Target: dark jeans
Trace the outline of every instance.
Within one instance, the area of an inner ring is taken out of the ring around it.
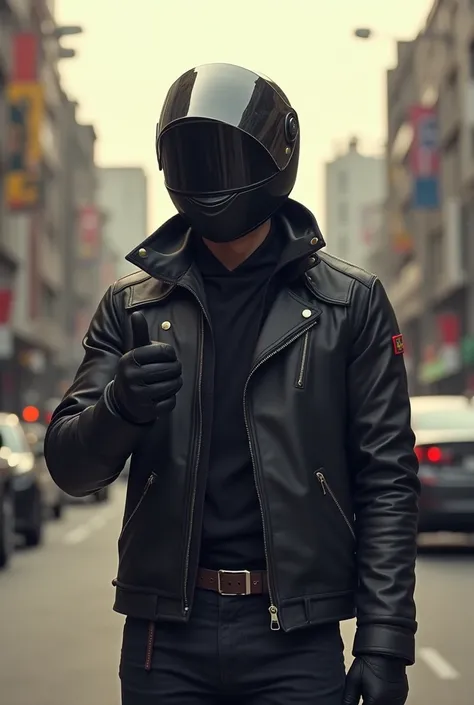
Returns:
[[[235,703],[250,705],[342,705],[345,672],[342,641],[338,623],[304,629],[293,632],[271,631],[267,597],[256,596],[234,597],[223,596],[197,589],[191,621],[185,625],[160,622],[153,626],[142,620],[126,618],[120,670],[122,685],[122,705],[228,705]]]

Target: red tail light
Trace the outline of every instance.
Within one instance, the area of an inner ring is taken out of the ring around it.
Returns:
[[[437,464],[450,464],[452,460],[451,453],[436,446],[430,446],[426,447],[422,446],[415,447],[415,452],[420,463]]]

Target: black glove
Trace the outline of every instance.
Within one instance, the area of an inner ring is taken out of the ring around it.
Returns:
[[[356,657],[347,675],[344,696],[343,705],[359,705],[361,698],[363,705],[405,705],[409,691],[406,673],[406,663],[400,659],[383,656],[366,655]]]
[[[136,424],[147,424],[172,411],[176,402],[176,395],[182,385],[181,364],[178,360],[174,348],[168,344],[151,342],[146,319],[140,311],[131,314],[131,322],[133,338],[133,349],[120,359],[115,377],[106,390],[107,400],[115,412],[127,421]]]

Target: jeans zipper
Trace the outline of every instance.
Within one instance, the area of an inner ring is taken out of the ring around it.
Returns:
[[[131,522],[138,511],[148,492],[151,486],[155,482],[156,477],[153,472],[149,477],[146,483],[141,496],[135,507],[124,525],[120,533],[118,541],[122,538],[125,531]]]
[[[298,376],[297,383],[298,388],[303,388],[305,369],[307,357],[308,350],[309,334],[309,330],[305,334],[303,342],[303,348],[300,367]]]
[[[347,526],[354,540],[356,540],[355,533],[351,523],[342,508],[334,493],[331,488],[326,479],[324,474],[320,471],[317,471],[315,474],[321,486],[324,495],[329,494],[334,503]]]
[[[302,330],[298,332],[299,333],[291,338],[282,345],[263,358],[251,371],[246,381],[243,394],[243,403],[244,417],[252,464],[253,471],[262,522],[264,543],[264,547],[268,576],[268,582],[270,605],[269,609],[270,619],[270,629],[275,631],[280,630],[281,627],[278,615],[278,608],[275,603],[272,581],[272,571],[269,556],[266,524],[261,491],[258,476],[256,459],[252,444],[248,411],[247,406],[247,392],[250,379],[257,369],[275,355],[290,345],[302,335]],[[317,319],[311,322],[310,327],[316,324]],[[306,333],[309,330],[305,329]]]
[[[197,489],[197,479],[201,453],[203,417],[202,408],[202,383],[203,369],[204,347],[204,322],[205,310],[203,305],[193,292],[192,292],[200,305],[202,310],[200,322],[200,344],[199,361],[198,386],[199,429],[195,464],[193,471],[193,480],[190,515],[189,522],[189,531],[185,559],[184,576],[183,580],[184,596],[184,611],[186,615],[189,611],[189,605],[187,595],[187,587],[189,571],[193,524],[195,511],[195,505]]]

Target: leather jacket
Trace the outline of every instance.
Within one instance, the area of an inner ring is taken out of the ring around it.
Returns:
[[[309,625],[358,617],[354,654],[387,654],[414,663],[415,605],[413,600],[419,488],[402,344],[395,317],[383,287],[375,276],[320,251],[325,244],[312,213],[291,199],[276,216],[287,240],[286,255],[295,272],[290,284],[282,285],[263,325],[243,398],[249,441],[264,530],[273,625],[288,631]],[[126,257],[141,269],[115,283],[102,299],[83,342],[85,356],[72,385],[55,412],[46,437],[45,452],[51,476],[70,495],[85,496],[115,481],[128,457],[132,455],[119,555],[115,608],[120,613],[151,620],[188,621],[192,607],[197,568],[206,470],[202,465],[209,434],[202,415],[202,378],[212,356],[209,346],[211,336],[202,282],[191,258],[190,233],[177,215]],[[105,387],[113,379],[119,357],[132,347],[130,316],[135,309],[144,312],[153,339],[173,344],[182,363],[184,383],[171,416],[146,427],[135,426],[113,415],[102,395]]]

